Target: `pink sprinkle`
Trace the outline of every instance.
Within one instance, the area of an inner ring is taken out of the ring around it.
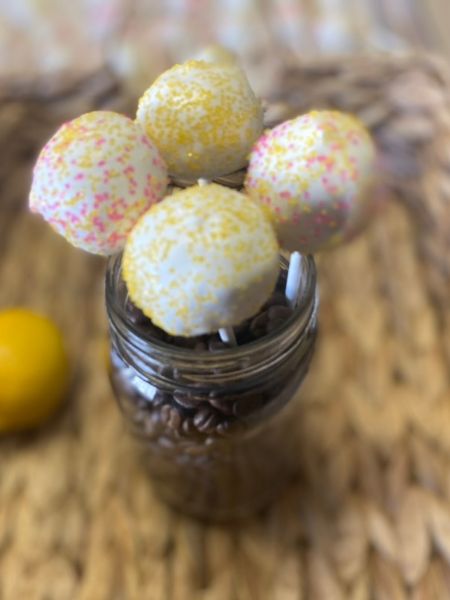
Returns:
[[[111,221],[116,222],[121,221],[124,217],[124,215],[116,211],[111,211],[108,213],[108,217]]]
[[[108,238],[108,244],[113,245],[113,246],[122,241],[122,237],[119,233],[115,232],[113,232]]]
[[[94,208],[98,208],[103,202],[107,202],[109,198],[109,194],[106,192],[102,193],[98,193],[94,195]]]
[[[102,233],[106,232],[105,231],[105,226],[101,219],[98,217],[94,217],[92,221],[93,225]]]

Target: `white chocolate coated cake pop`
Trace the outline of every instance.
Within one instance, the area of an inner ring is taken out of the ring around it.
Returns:
[[[222,328],[236,325],[257,313],[274,289],[279,271],[279,249],[274,232],[269,220],[260,207],[243,194],[215,184],[194,186],[167,197],[148,211],[139,221],[129,236],[123,257],[123,274],[132,301],[158,326],[170,334],[187,337],[215,332]]]
[[[222,64],[227,65],[233,65],[238,66],[238,60],[236,55],[231,51],[223,46],[214,44],[206,47],[200,52],[195,56],[195,60],[199,60],[211,63]]]
[[[164,196],[168,180],[167,169],[156,148],[139,125],[127,117],[110,111],[95,111],[81,116],[62,125],[41,151],[34,169],[30,197],[30,207],[32,211],[41,214],[53,228],[75,246],[94,254],[107,255],[115,253],[122,249],[128,234],[140,216]]]
[[[272,218],[281,246],[287,250],[308,253],[327,248],[344,241],[353,235],[367,210],[373,197],[376,174],[376,150],[370,134],[364,125],[354,116],[336,111],[314,111],[297,118],[287,121],[268,131],[258,140],[251,152],[245,187],[250,197],[264,205]]]
[[[191,60],[183,64],[176,65],[158,77],[140,99],[136,118],[142,125],[150,138],[155,142],[168,166],[169,172],[172,176],[193,181],[200,177],[211,179],[237,170],[246,165],[248,155],[256,139],[261,135],[263,126],[263,115],[261,103],[255,96],[242,69],[233,63],[227,64]]]

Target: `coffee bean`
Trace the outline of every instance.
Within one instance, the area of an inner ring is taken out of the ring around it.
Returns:
[[[238,325],[234,327],[233,328],[234,332],[236,336],[239,336],[246,333],[250,325],[250,319],[246,319]]]
[[[204,402],[205,398],[202,396],[196,396],[192,394],[185,393],[178,390],[173,394],[173,400],[180,406],[186,409],[198,408],[200,404]]]
[[[268,313],[269,320],[286,320],[290,318],[293,314],[293,310],[291,307],[279,305],[274,305],[269,308]]]
[[[266,327],[266,333],[273,333],[271,332],[278,330],[285,323],[286,319],[281,318],[281,319],[272,318],[268,323]]]
[[[216,433],[220,435],[221,436],[226,436],[230,434],[231,432],[232,425],[230,421],[224,420],[218,424],[216,428]]]
[[[193,408],[193,405],[189,395],[184,394],[179,392],[175,392],[173,396],[173,401],[177,404],[182,408],[189,409]]]
[[[134,305],[129,298],[126,302],[125,309],[127,314],[127,318],[134,324],[138,326],[145,326],[153,329],[154,327],[150,319],[144,315],[142,311]]]
[[[208,348],[207,344],[204,341],[200,340],[198,341],[197,341],[193,349],[196,351],[206,351]]]
[[[170,438],[166,436],[163,435],[159,437],[157,441],[158,445],[159,446],[163,448],[169,449],[173,448],[175,444],[173,440]]]
[[[214,398],[208,397],[208,403],[220,412],[226,415],[230,415],[233,414],[233,402],[226,398]]]
[[[161,421],[165,423],[169,421],[171,409],[170,405],[166,404],[159,409],[159,413]]]
[[[180,429],[181,423],[181,417],[180,413],[175,407],[171,407],[168,422],[168,426],[172,429],[177,431]]]
[[[147,415],[146,411],[142,410],[137,410],[131,413],[131,417],[134,423],[137,424],[142,424],[146,421],[147,417]]]
[[[193,423],[196,428],[200,426],[210,418],[211,412],[210,410],[206,408],[201,408],[195,415],[193,419]]]
[[[280,291],[275,291],[270,298],[266,302],[264,305],[264,308],[269,308],[273,306],[288,306],[288,302],[284,292]]]
[[[135,406],[140,409],[144,410],[148,408],[148,401],[139,394],[136,393],[132,395],[135,402]],[[160,396],[159,395],[158,393],[155,397],[156,397]]]
[[[201,433],[206,434],[211,434],[215,433],[215,430],[218,423],[218,419],[215,415],[211,415],[209,419],[202,424],[202,425],[197,427],[197,428]]]
[[[152,406],[152,408],[156,408],[170,402],[170,396],[168,393],[164,392],[157,392],[153,398],[150,402],[146,402]]]
[[[229,346],[220,340],[215,339],[211,339],[208,343],[208,348],[210,352],[215,352],[227,349]]]
[[[155,433],[158,427],[159,419],[157,420],[152,419],[147,417],[143,422],[143,431],[148,437],[152,437]]]
[[[195,428],[193,424],[191,419],[185,417],[183,421],[182,422],[181,429],[184,434],[189,435],[195,431]]]
[[[178,347],[185,348],[193,349],[195,346],[197,342],[196,338],[191,338],[179,336],[173,336],[175,337],[171,337],[170,343]]]
[[[204,433],[209,433],[213,431],[218,422],[216,414],[209,409],[205,408],[201,408],[195,415],[193,419],[193,423],[198,430]]]
[[[268,312],[264,311],[252,319],[250,325],[250,331],[252,332],[260,330],[264,330],[267,324],[269,319]]]

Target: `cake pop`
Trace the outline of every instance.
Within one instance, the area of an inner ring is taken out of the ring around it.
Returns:
[[[274,289],[279,271],[279,250],[275,234],[269,220],[260,207],[243,194],[215,184],[191,187],[175,193],[150,209],[137,223],[130,235],[125,248],[123,263],[124,278],[132,301],[158,326],[172,335],[188,337],[217,331],[237,324],[257,313]]]
[[[83,115],[62,125],[41,151],[34,169],[30,197],[30,207],[32,211],[41,214],[55,230],[75,246],[94,254],[109,255],[122,250],[128,234],[139,217],[164,196],[168,179],[166,166],[153,142],[149,140],[140,125],[127,117],[110,111],[95,111]]]
[[[158,77],[140,99],[136,118],[142,125],[150,138],[154,141],[168,165],[169,172],[173,177],[194,181],[200,177],[210,179],[238,170],[246,165],[248,154],[257,138],[261,135],[263,126],[263,115],[261,103],[255,96],[242,69],[236,64],[191,60],[183,64],[176,65]]]
[[[283,123],[265,133],[257,142],[251,152],[245,187],[251,198],[265,206],[273,221],[282,247],[287,250],[311,253],[329,247],[346,240],[353,234],[366,211],[373,194],[376,170],[376,150],[369,132],[356,117],[336,111],[314,111]]]

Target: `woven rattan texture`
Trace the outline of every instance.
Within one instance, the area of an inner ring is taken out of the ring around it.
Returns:
[[[32,165],[37,150],[63,119],[100,105],[126,110],[131,106],[106,71],[76,84],[69,81],[28,86],[17,83],[3,93],[0,104],[0,306],[23,304],[51,313],[65,330],[73,358],[74,378],[72,396],[65,411],[45,430],[30,437],[0,440],[0,599],[5,600],[260,600],[364,600],[446,600],[450,595],[450,80],[447,69],[432,57],[385,58],[380,56],[291,66],[283,73],[267,118],[277,120],[311,107],[334,106],[357,112],[373,129],[381,149],[389,181],[384,207],[361,239],[319,259],[321,298],[321,336],[313,367],[303,392],[304,407],[299,429],[303,450],[298,459],[304,475],[270,511],[238,527],[222,528],[201,525],[173,514],[157,503],[136,459],[108,387],[102,291],[103,262],[70,248],[24,208]]]

